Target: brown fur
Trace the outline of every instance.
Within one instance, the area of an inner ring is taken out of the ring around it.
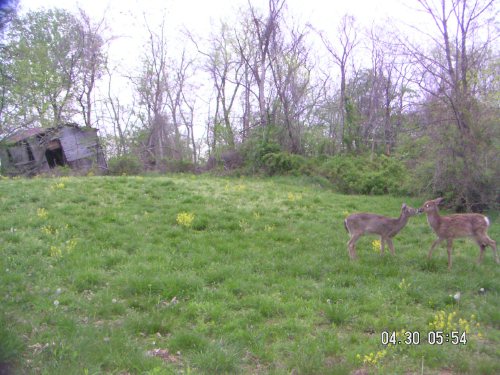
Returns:
[[[381,238],[381,252],[383,255],[384,251],[385,243],[387,243],[393,256],[395,253],[392,239],[407,223],[409,217],[418,213],[419,211],[404,204],[403,203],[401,210],[400,218],[391,218],[380,215],[369,213],[361,213],[353,214],[347,217],[344,222],[344,225],[350,236],[350,239],[348,243],[348,251],[352,260],[356,258],[355,244],[360,237],[365,234],[378,234]]]
[[[488,218],[480,214],[457,214],[446,216],[440,216],[438,206],[444,198],[439,198],[425,202],[419,210],[426,213],[429,224],[438,237],[431,247],[428,256],[430,260],[434,249],[442,240],[447,240],[448,262],[448,268],[451,269],[452,265],[451,257],[453,240],[456,238],[467,237],[473,237],[480,248],[480,253],[478,262],[482,261],[486,246],[490,246],[493,250],[494,256],[497,263],[499,262],[496,245],[496,242],[488,236],[487,231],[489,224]]]

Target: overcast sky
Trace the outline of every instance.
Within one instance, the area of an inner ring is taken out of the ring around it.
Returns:
[[[184,24],[200,30],[209,27],[211,19],[229,18],[237,14],[237,9],[248,4],[247,0],[107,0],[91,0],[83,1],[61,0],[20,0],[20,4],[23,10],[47,7],[56,7],[68,9],[75,9],[79,6],[95,17],[101,17],[105,11],[108,18],[117,22],[117,28],[136,23],[138,18],[142,18],[142,13],[154,17],[166,11],[169,21],[175,24]],[[354,14],[357,19],[364,23],[369,23],[373,20],[383,19],[389,16],[398,18],[407,15],[409,0],[287,0],[288,7],[292,14],[302,16],[304,20],[325,28],[346,13]],[[255,6],[264,8],[267,6],[268,0],[250,0]]]
[[[185,27],[195,34],[206,36],[213,24],[217,24],[220,19],[229,21],[238,17],[238,8],[247,7],[248,0],[91,0],[83,1],[61,0],[20,0],[21,12],[43,8],[57,7],[75,11],[79,7],[83,8],[95,21],[105,17],[113,35],[122,37],[113,42],[110,56],[112,60],[127,60],[128,65],[137,60],[140,50],[146,39],[147,35],[144,25],[145,18],[152,27],[160,22],[162,15],[165,15],[171,39],[175,39],[176,34]],[[408,0],[287,0],[289,13],[301,24],[310,23],[317,29],[327,32],[334,32],[341,16],[347,13],[354,15],[361,26],[368,26],[373,22],[383,23],[389,18],[402,20],[415,18],[417,12],[410,9]],[[251,0],[256,7],[266,8],[268,0]]]

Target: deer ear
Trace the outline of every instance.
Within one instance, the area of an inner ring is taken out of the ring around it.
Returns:
[[[444,199],[445,198],[440,197],[436,199],[435,200],[436,204],[438,204],[439,205]]]
[[[402,205],[402,209],[406,208],[407,207],[406,203],[403,203]]]

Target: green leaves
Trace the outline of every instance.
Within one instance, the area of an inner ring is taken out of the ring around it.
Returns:
[[[6,37],[6,45],[0,52],[0,60],[4,68],[1,72],[5,82],[5,115],[2,119],[5,124],[9,123],[18,125],[37,121],[43,126],[52,126],[69,119],[74,112],[76,96],[84,84],[85,71],[90,68],[84,56],[89,54],[86,49],[100,47],[87,43],[90,37],[79,19],[66,11],[58,9],[45,10],[30,12],[12,22]],[[100,51],[94,51],[98,56]]]

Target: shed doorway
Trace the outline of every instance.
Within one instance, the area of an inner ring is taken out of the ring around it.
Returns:
[[[62,147],[59,139],[56,139],[49,142],[46,149],[45,154],[49,167],[53,168],[57,166],[62,166],[66,165],[66,163]]]

